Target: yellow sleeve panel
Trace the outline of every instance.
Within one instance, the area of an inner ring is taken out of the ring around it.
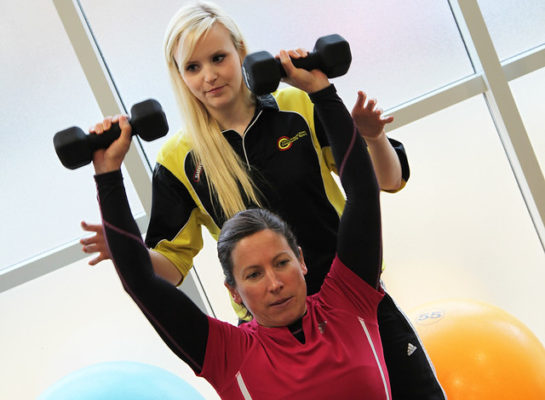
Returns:
[[[156,161],[167,169],[185,186],[196,206],[191,212],[189,219],[172,240],[161,240],[153,250],[162,254],[170,260],[177,268],[185,279],[185,277],[193,265],[193,259],[203,247],[202,225],[206,226],[211,235],[217,240],[221,228],[219,228],[205,209],[201,201],[189,181],[184,168],[186,158],[191,156],[190,153],[192,147],[188,137],[180,132],[172,136],[162,147]]]

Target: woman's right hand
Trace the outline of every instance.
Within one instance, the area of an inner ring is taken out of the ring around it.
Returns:
[[[303,58],[309,55],[306,50],[299,48],[300,49],[285,51],[287,50],[281,50],[277,57],[280,61],[284,70],[286,73],[286,77],[281,80],[308,93],[313,93],[321,90],[330,85],[328,78],[325,73],[318,69],[308,71],[302,68],[295,67],[291,59]]]
[[[87,263],[92,266],[95,265],[104,260],[111,259],[111,256],[105,239],[102,225],[88,224],[84,221],[82,221],[81,226],[83,230],[89,232],[93,232],[94,236],[84,238],[79,241],[82,246],[82,251],[85,253],[100,253],[95,257]]]
[[[121,130],[121,134],[108,148],[96,150],[93,155],[93,163],[96,174],[101,174],[120,169],[125,156],[128,151],[130,146],[132,129],[129,123],[126,115],[118,115],[114,117],[106,117],[102,122],[98,123],[88,131],[99,135],[110,129],[111,125],[114,123],[118,123]]]

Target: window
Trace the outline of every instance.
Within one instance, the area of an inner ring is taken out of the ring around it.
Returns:
[[[0,29],[3,39],[0,48],[3,78],[0,84],[3,99],[0,115],[2,157],[0,157],[0,184],[3,189],[0,204],[0,214],[3,225],[0,235],[3,250],[0,255],[0,270],[37,256],[73,241],[83,235],[78,223],[83,219],[98,222],[99,218],[91,167],[87,166],[75,171],[68,170],[62,166],[54,150],[53,137],[56,132],[75,125],[86,131],[90,125],[101,118],[101,114],[61,23],[51,2],[33,2],[32,7],[24,7],[12,2],[7,2],[2,5],[3,19]],[[144,211],[133,191],[129,192],[135,214]]]
[[[406,2],[391,0],[376,2],[351,0],[334,9],[334,19],[331,15],[332,2],[326,0],[282,1],[267,0],[259,2],[259,13],[255,8],[255,3],[248,1],[217,1],[235,20],[248,41],[250,51],[266,50],[275,55],[282,48],[302,47],[311,51],[318,37],[337,32],[349,41],[354,60],[347,75],[333,80],[348,107],[354,105],[357,89],[365,89],[370,96],[379,98],[381,107],[389,108],[474,73],[447,2],[421,0]],[[82,5],[123,99],[128,106],[151,96],[158,98],[165,108],[172,132],[179,129],[180,121],[164,65],[162,50],[162,40],[168,22],[181,3],[173,0],[163,1],[158,8],[155,3],[141,0],[131,1],[129,7],[125,1],[95,1],[83,0]],[[150,160],[154,160],[163,139],[144,144]]]
[[[502,1],[492,0],[478,0],[479,5],[500,60],[503,60],[538,46],[545,44],[545,26],[543,22],[545,19],[545,3],[541,0]]]
[[[493,123],[482,96],[477,96],[392,132],[405,145],[411,165],[411,177],[407,187],[397,194],[382,194],[385,271],[383,278],[387,288],[400,304],[408,309],[429,302],[431,298],[471,298],[495,304],[516,315],[536,332],[545,332],[545,324],[535,320],[535,313],[528,305],[528,295],[538,304],[543,304],[545,298],[538,286],[545,277],[545,256]]]

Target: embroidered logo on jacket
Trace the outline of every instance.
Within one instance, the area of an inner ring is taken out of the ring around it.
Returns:
[[[277,145],[280,151],[285,151],[292,147],[293,143],[299,139],[305,136],[307,136],[307,132],[305,131],[301,131],[291,138],[287,137],[288,136],[283,136],[278,139]]]
[[[193,177],[194,182],[198,183],[200,181],[200,177],[203,167],[202,163],[201,165],[200,163],[196,168],[194,172]]]

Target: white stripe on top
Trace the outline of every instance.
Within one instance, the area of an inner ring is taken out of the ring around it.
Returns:
[[[240,372],[241,371],[237,372],[236,377],[239,388],[245,400],[252,400],[252,398],[245,384],[241,374]]]
[[[382,366],[380,363],[376,350],[374,343],[371,337],[365,322],[362,318],[358,317],[359,320],[362,326],[368,341],[370,345],[378,367],[380,372],[384,387],[385,391],[386,399],[390,400],[389,392],[384,373]]]

